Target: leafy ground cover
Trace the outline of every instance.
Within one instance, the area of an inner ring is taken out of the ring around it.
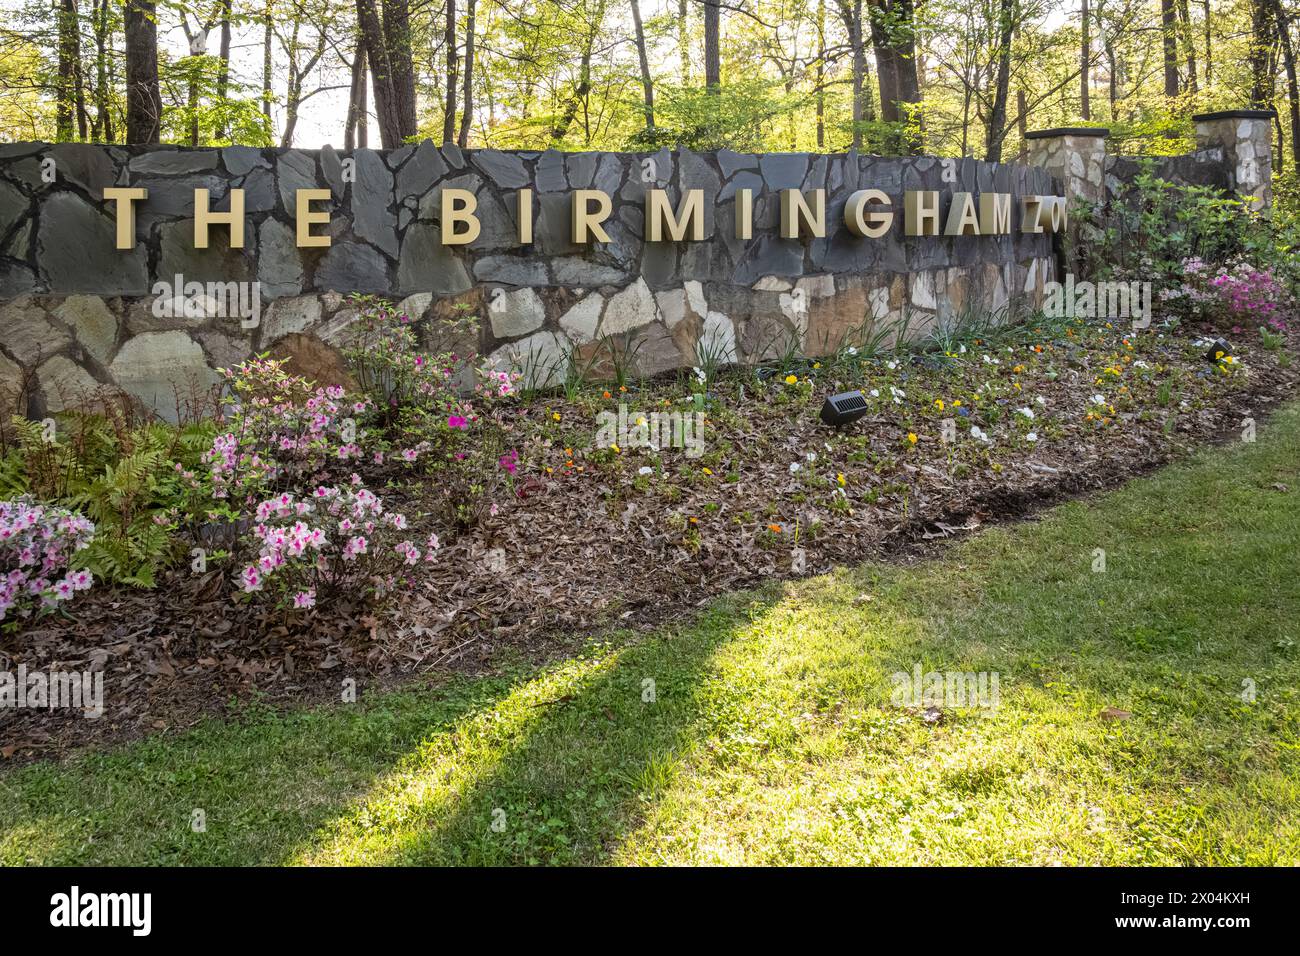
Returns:
[[[542,667],[518,657],[478,676],[443,676],[434,684],[363,693],[360,702],[288,712],[247,705],[231,721],[207,720],[181,736],[158,735],[115,750],[9,769],[0,775],[0,863],[462,863],[1295,864],[1300,843],[1300,658],[1300,589],[1295,586],[1294,545],[1300,534],[1300,406],[1293,404],[1259,427],[1256,439],[1209,450],[1115,491],[954,542],[940,557],[905,566],[875,562],[723,597],[692,618],[644,632],[624,627]],[[895,700],[891,674],[921,670],[997,673],[997,707],[921,706]]]
[[[1295,333],[1237,330],[1229,354],[1217,355],[1195,328],[1135,330],[1103,323],[1044,320],[1014,327],[967,326],[934,341],[921,353],[848,348],[818,361],[793,355],[748,371],[699,370],[670,380],[601,385],[572,380],[558,393],[515,396],[486,408],[510,478],[504,497],[468,496],[479,512],[464,523],[445,507],[449,477],[391,454],[347,463],[387,499],[442,542],[434,560],[416,563],[385,616],[346,595],[327,606],[271,613],[265,605],[232,603],[229,590],[239,570],[220,564],[197,574],[184,562],[161,574],[156,591],[104,587],[29,625],[3,648],[8,668],[105,668],[111,707],[97,722],[64,712],[24,711],[7,715],[0,752],[17,761],[58,754],[82,743],[181,728],[251,697],[294,704],[335,697],[341,680],[396,683],[415,673],[452,668],[471,673],[488,669],[506,646],[539,661],[564,653],[577,634],[614,623],[650,625],[698,606],[714,595],[776,577],[802,577],[920,541],[952,537],[1067,496],[1106,487],[1224,437],[1239,441],[1246,425],[1296,390]],[[680,448],[653,450],[600,441],[602,415],[617,415],[622,405],[629,423],[664,410],[703,416],[699,458]],[[824,394],[858,386],[868,395],[869,415],[850,429],[830,431],[816,418]]]

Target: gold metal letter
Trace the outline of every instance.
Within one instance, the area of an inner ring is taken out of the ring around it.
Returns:
[[[939,192],[930,190],[911,190],[904,193],[905,217],[905,235],[910,236],[939,236]]]
[[[209,190],[205,188],[194,188],[194,244],[197,249],[207,249],[209,244],[209,226],[214,223],[224,223],[230,226],[230,248],[244,248],[244,189],[232,188],[230,192],[230,210],[226,212],[212,212],[209,203]]]
[[[814,208],[810,208],[801,191],[794,189],[781,190],[780,203],[780,234],[783,239],[798,239],[805,228],[810,236],[823,239],[826,231],[825,218],[825,189],[811,190]]]
[[[441,195],[441,240],[444,245],[458,245],[472,243],[478,236],[482,227],[474,213],[477,207],[477,199],[473,191],[456,188],[444,188]],[[467,227],[462,231],[457,231],[457,223],[463,223]]]
[[[894,213],[888,210],[868,211],[871,205],[876,204],[888,207],[891,202],[887,194],[877,189],[857,190],[849,196],[844,213],[845,224],[854,235],[870,238],[878,238],[886,234],[893,223]]]
[[[735,238],[745,240],[753,239],[753,190],[747,189],[737,189],[735,195]]]
[[[600,224],[609,216],[612,206],[610,198],[604,191],[592,189],[580,189],[573,192],[572,207],[572,235],[574,243],[586,243],[592,241],[588,232],[596,241],[608,243],[611,239]],[[589,200],[596,200],[597,209],[593,212],[589,208]]]
[[[945,229],[945,236],[972,236],[980,234],[979,226],[974,199],[970,192],[955,192],[953,194]]]
[[[521,244],[527,245],[533,243],[533,217],[532,196],[534,192],[530,189],[524,188],[517,191],[517,207],[518,237]]]
[[[656,242],[662,241],[665,224],[671,241],[684,241],[689,226],[691,241],[702,241],[704,237],[704,195],[702,189],[692,189],[687,191],[675,214],[669,203],[667,191],[659,189],[649,189],[647,193],[647,204],[645,212],[645,237],[647,241]]]
[[[979,198],[979,229],[981,234],[992,235],[1009,234],[1011,230],[1011,195],[1007,193],[982,193]]]
[[[298,189],[295,196],[296,216],[296,247],[303,248],[327,247],[331,245],[331,237],[327,235],[312,235],[310,227],[314,224],[328,224],[330,220],[329,212],[315,212],[310,209],[310,203],[314,201],[325,201],[332,197],[329,189]]]
[[[134,201],[146,199],[148,194],[147,189],[140,187],[112,187],[103,189],[103,199],[115,202],[116,230],[116,248],[120,250],[135,248],[135,217]]]

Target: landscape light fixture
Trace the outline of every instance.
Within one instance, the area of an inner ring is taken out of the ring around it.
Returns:
[[[1219,364],[1220,361],[1231,354],[1231,346],[1222,338],[1218,338],[1213,341],[1204,356],[1206,360],[1212,364]]]
[[[869,409],[864,394],[859,390],[830,395],[826,398],[820,413],[821,421],[829,426],[839,428],[852,423],[865,415]]]

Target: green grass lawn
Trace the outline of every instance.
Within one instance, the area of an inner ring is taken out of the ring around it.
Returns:
[[[284,715],[254,709],[234,723],[210,722],[184,736],[145,740],[110,753],[0,772],[0,863],[185,864],[383,863],[1294,864],[1300,861],[1300,596],[1295,554],[1300,537],[1300,406],[1293,406],[1259,429],[1257,443],[1220,449],[1101,498],[1056,509],[1040,521],[991,531],[952,547],[943,559],[908,568],[874,565],[728,598],[689,623],[644,635],[610,634],[579,657],[545,668],[507,667],[498,675],[366,697],[363,702]],[[890,703],[890,675],[920,665],[926,671],[997,672],[1000,706],[944,710],[938,722]],[[190,828],[195,809],[205,811],[206,833]],[[1097,548],[1106,551],[1106,571],[1092,570]],[[1128,719],[1103,720],[1107,707],[1130,712]]]

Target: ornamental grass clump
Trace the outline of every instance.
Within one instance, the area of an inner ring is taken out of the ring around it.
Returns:
[[[95,525],[83,516],[63,508],[45,505],[27,495],[12,500],[0,501],[0,623],[46,613],[93,585],[93,575],[89,570],[72,568],[77,554],[90,545],[95,533]]]

